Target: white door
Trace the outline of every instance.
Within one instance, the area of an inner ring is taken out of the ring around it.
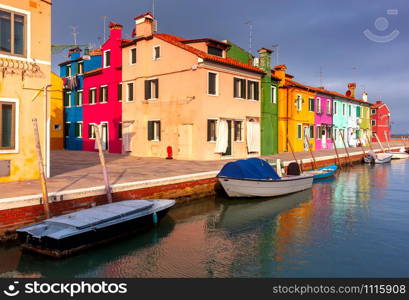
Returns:
[[[192,147],[193,141],[192,143],[193,135],[193,125],[191,124],[183,124],[185,125],[180,125],[178,128],[178,148],[179,146],[178,153],[179,159],[191,159],[192,157]]]
[[[326,149],[327,145],[327,130],[325,126],[323,126],[322,129],[322,133],[321,144],[323,149]]]
[[[304,126],[304,150],[307,151],[308,151],[309,148],[307,140],[305,137],[308,137],[308,141],[310,137],[310,128],[308,126]]]
[[[107,151],[108,149],[108,123],[101,123],[101,138],[102,150]]]

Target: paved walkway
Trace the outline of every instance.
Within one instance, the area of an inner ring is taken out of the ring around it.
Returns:
[[[123,183],[154,179],[212,171],[218,171],[227,162],[226,160],[210,161],[185,161],[169,160],[158,158],[140,158],[115,154],[105,154],[111,184]],[[48,180],[48,192],[59,192],[77,189],[94,187],[104,185],[101,168],[99,161],[98,154],[93,152],[61,151],[53,151],[51,155],[51,173],[52,177]],[[38,179],[29,181],[8,183],[0,183],[0,199],[23,196],[32,195],[41,193],[40,185]],[[293,159],[291,153],[281,153],[277,155],[265,157],[272,160],[279,158],[283,161],[290,161]],[[334,150],[320,150],[314,152],[316,158],[335,155]],[[309,159],[311,155],[307,152],[296,153],[297,159]],[[362,153],[361,148],[350,148],[349,152],[358,152]],[[392,143],[392,146],[401,146],[401,143]],[[343,154],[346,150],[339,150],[339,154]]]

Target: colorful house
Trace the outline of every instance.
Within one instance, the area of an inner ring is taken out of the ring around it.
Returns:
[[[325,93],[325,90],[322,88],[316,88],[317,94],[315,97],[314,107],[312,108],[315,112],[315,145],[317,150],[324,149],[332,149],[333,147],[332,137],[333,129],[333,100],[331,96]]]
[[[161,157],[171,156],[177,159],[212,160],[227,158],[242,158],[260,155],[260,84],[264,70],[225,56],[230,44],[209,38],[189,40],[172,35],[155,33],[155,21],[151,13],[147,13],[135,18],[135,40],[123,44],[122,65],[122,75],[124,100],[122,110],[124,151],[136,156]]]
[[[122,25],[115,23],[110,23],[110,35],[108,40],[101,46],[102,60],[102,67],[84,73],[84,79],[83,132],[82,138],[84,151],[98,151],[95,142],[95,129],[94,125],[99,125],[101,134],[102,145],[103,149],[111,153],[122,153],[122,67],[122,51],[121,47],[122,39]]]
[[[333,97],[333,135],[335,142],[337,148],[344,148],[344,144],[342,140],[342,136],[344,137],[345,145],[348,146],[347,137],[348,119],[347,115],[348,105],[348,99],[340,94]]]
[[[69,50],[69,60],[59,64],[60,68],[60,75],[63,79],[64,89],[63,97],[64,109],[64,148],[68,150],[83,150],[83,77],[84,73],[92,70],[101,67],[101,53],[97,50],[90,51],[86,49],[83,56],[81,54],[82,50],[77,47]]]
[[[45,110],[48,99],[48,93],[44,93],[50,84],[51,64],[51,1],[44,1],[36,0],[28,1],[0,0],[0,113],[0,182],[5,182],[35,179],[39,178],[38,162],[36,153],[32,118],[37,119],[44,162],[49,165],[48,146],[44,141],[48,140],[45,116]]]
[[[377,142],[376,138],[374,134],[376,134],[381,142],[386,142],[386,137],[390,139],[391,130],[390,125],[390,111],[388,105],[381,101],[376,101],[376,103],[371,106],[371,115],[372,137],[372,142]]]
[[[371,134],[371,119],[370,117],[371,103],[368,103],[368,95],[365,91],[362,96],[362,99],[363,103],[361,103],[360,107],[360,119],[361,117],[360,124],[360,138],[361,142],[365,145],[368,145],[368,138],[370,138]]]
[[[51,75],[51,80],[50,103],[50,146],[51,150],[64,150],[64,135],[63,126],[64,122],[63,117],[63,81],[61,77],[52,72]]]
[[[309,138],[311,149],[315,150],[315,127],[314,129],[315,117],[314,105],[315,99],[315,88],[303,85],[293,80],[294,76],[287,74],[285,65],[279,65],[274,68],[273,75],[280,79],[279,88],[278,117],[278,123],[279,137],[278,142],[279,152],[290,151],[287,141],[288,138],[295,152],[308,151],[308,145],[306,137]]]

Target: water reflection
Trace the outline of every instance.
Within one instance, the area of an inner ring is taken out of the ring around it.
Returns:
[[[0,248],[0,257],[7,257],[7,262],[0,264],[1,276],[93,277],[292,277],[409,276],[409,244],[405,242],[409,232],[409,200],[407,202],[408,162],[394,162],[388,165],[370,166],[364,165],[342,170],[336,177],[314,184],[311,190],[273,199],[243,199],[237,200],[218,198],[205,199],[174,208],[158,227],[151,231],[120,242],[99,248],[62,261],[49,260],[42,257],[21,252],[18,247]]]

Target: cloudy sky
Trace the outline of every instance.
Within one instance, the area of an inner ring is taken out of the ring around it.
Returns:
[[[278,63],[287,65],[289,73],[295,75],[295,79],[302,83],[318,86],[322,83],[326,88],[344,93],[348,82],[357,82],[359,96],[364,89],[368,92],[370,101],[374,102],[380,98],[392,109],[393,133],[407,133],[409,129],[409,20],[409,5],[407,0],[256,0],[252,1],[236,0],[209,0],[205,1],[189,0],[155,0],[155,14],[158,20],[160,32],[173,34],[188,38],[209,37],[217,39],[228,39],[238,44],[244,48],[249,49],[249,25],[245,23],[251,20],[253,28],[252,48],[254,52],[261,47],[271,47],[278,44]],[[124,25],[125,38],[130,38],[134,16],[152,10],[152,0],[53,0],[53,44],[73,44],[72,26],[76,26],[78,33],[78,42],[98,46],[102,43],[104,33],[104,15],[107,23],[114,21]],[[54,56],[54,71],[58,71],[56,64],[66,59],[66,53]]]

